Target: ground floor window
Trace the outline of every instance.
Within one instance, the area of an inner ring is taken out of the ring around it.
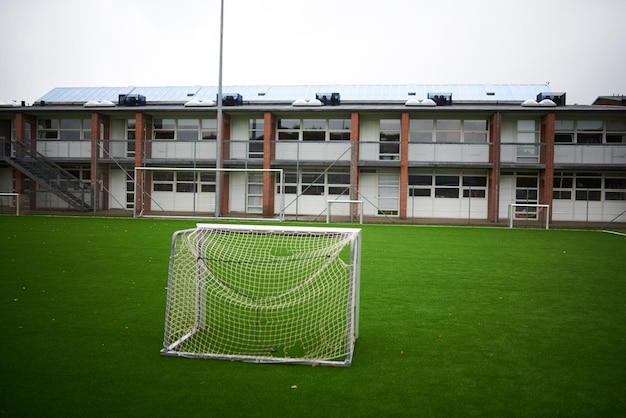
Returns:
[[[408,183],[410,197],[427,197],[456,199],[461,198],[486,198],[487,192],[487,175],[479,172],[453,172],[446,173],[434,171],[414,170],[409,173]]]
[[[564,200],[587,201],[603,201],[626,200],[626,173],[585,173],[563,172],[556,172],[554,178],[553,199]]]
[[[289,194],[320,196],[326,195],[328,196],[349,195],[350,185],[350,177],[349,168],[332,168],[328,169],[318,168],[310,168],[306,167],[299,171],[286,169],[284,175],[284,193]]]
[[[154,171],[152,174],[152,187],[153,191],[158,192],[176,191],[178,193],[213,192],[215,192],[215,172],[204,172],[182,171]]]

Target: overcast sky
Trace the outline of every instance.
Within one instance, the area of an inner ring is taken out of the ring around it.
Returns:
[[[599,95],[626,94],[626,0],[247,0],[224,0],[223,85],[281,84],[420,84],[443,83],[457,84],[492,83],[530,84],[550,82],[551,91],[566,91],[568,104],[589,104]],[[55,87],[218,85],[220,0],[0,0],[0,101],[19,100],[33,102]]]

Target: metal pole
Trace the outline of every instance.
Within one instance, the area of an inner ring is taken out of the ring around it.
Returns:
[[[217,131],[216,154],[216,168],[221,169],[222,167],[222,138],[223,134],[222,129],[222,122],[223,118],[222,111],[222,71],[223,49],[223,27],[224,5],[224,0],[221,0],[220,27],[219,56],[219,75],[217,101]],[[221,199],[221,177],[222,173],[219,169],[216,173],[215,206],[215,217],[218,218],[221,216],[221,209],[220,205]]]

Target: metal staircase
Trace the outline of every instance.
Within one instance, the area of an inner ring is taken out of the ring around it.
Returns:
[[[92,195],[92,190],[90,185],[70,173],[43,155],[31,149],[27,141],[10,140],[12,152],[2,152],[2,160],[21,172],[37,183],[42,190],[51,192],[66,202],[72,207],[81,211],[86,211],[91,209],[91,205],[89,201]],[[3,145],[3,150],[8,150],[8,148]]]

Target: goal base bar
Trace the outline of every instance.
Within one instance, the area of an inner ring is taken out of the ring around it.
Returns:
[[[204,359],[224,360],[236,362],[242,362],[262,364],[282,364],[305,365],[309,365],[313,367],[319,366],[351,368],[352,358],[348,359],[335,361],[327,360],[312,360],[296,358],[267,357],[263,356],[248,356],[221,354],[206,354],[191,352],[172,351],[164,348],[160,353],[162,356],[169,357],[195,358]]]

